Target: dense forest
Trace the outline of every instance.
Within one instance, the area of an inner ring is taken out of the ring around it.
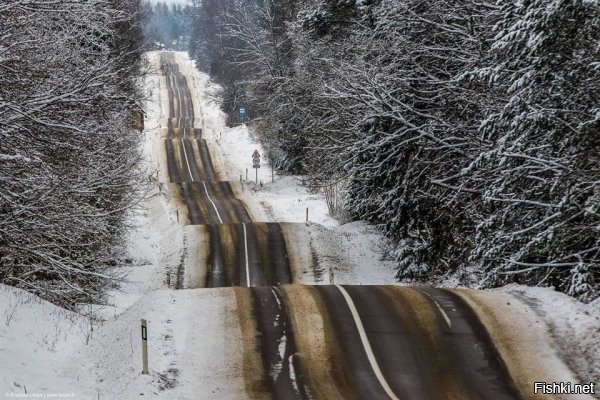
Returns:
[[[164,48],[170,50],[186,50],[186,37],[188,36],[190,19],[192,15],[192,10],[190,5],[176,4],[169,5],[163,2],[144,2],[144,35],[146,39],[148,48]]]
[[[313,186],[342,199],[340,209],[331,201],[333,214],[367,220],[381,227],[390,240],[389,256],[397,261],[397,278],[404,280],[434,282],[452,277],[477,287],[493,287],[513,282],[554,287],[586,302],[600,294],[600,46],[600,3],[596,0],[469,0],[462,2],[439,0],[194,0],[190,55],[223,86],[222,105],[233,123],[240,105],[244,106],[271,160],[282,171],[309,176]]]
[[[144,195],[141,186],[148,179],[140,168],[140,129],[141,92],[138,82],[142,68],[143,35],[141,22],[144,10],[139,0],[4,0],[0,5],[0,283],[22,288],[70,309],[77,309],[80,303],[100,302],[103,292],[118,280],[114,250],[127,230],[127,212]]]

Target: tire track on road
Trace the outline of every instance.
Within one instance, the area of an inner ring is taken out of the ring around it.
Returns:
[[[277,287],[253,287],[252,291],[258,331],[259,331],[262,360],[273,399],[285,399],[296,400],[309,399],[305,386],[303,376],[303,368],[297,353],[294,334],[288,315],[284,301]]]

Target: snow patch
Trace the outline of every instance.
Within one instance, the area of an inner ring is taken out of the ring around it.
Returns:
[[[0,341],[0,392],[17,394],[32,393],[72,393],[74,382],[78,375],[62,374],[62,369],[74,351],[86,343],[91,334],[91,327],[87,318],[65,310],[22,290],[0,285]]]
[[[600,382],[600,323],[600,298],[588,304],[583,303],[573,298],[550,288],[530,287],[519,285],[510,285],[500,289],[513,295],[529,306],[539,318],[543,320],[548,326],[552,337],[555,341],[558,348],[559,355],[577,375],[581,382]]]

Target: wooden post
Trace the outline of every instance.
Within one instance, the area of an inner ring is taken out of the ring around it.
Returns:
[[[306,211],[306,222],[310,221],[309,220],[309,210],[307,206]]]
[[[147,322],[144,318],[141,321],[142,344],[143,368],[142,374],[148,374],[148,359],[147,338]]]
[[[272,167],[271,166],[271,170],[272,174],[271,173],[272,177],[272,184],[274,181],[274,171]]]
[[[176,216],[178,224],[179,222],[179,210],[177,209],[176,212]]]
[[[246,182],[248,179],[248,168],[246,168]]]

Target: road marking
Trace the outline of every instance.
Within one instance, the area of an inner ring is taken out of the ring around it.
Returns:
[[[294,361],[294,354],[292,354],[288,357],[289,367],[289,374],[290,380],[293,386],[295,393],[299,396],[300,392],[297,381],[295,369],[293,361]]]
[[[415,289],[427,296],[435,305],[443,317],[449,328],[452,326],[450,318],[437,301],[428,293],[419,289]]]
[[[194,180],[190,165],[186,150],[185,145],[184,139],[181,139],[182,147],[183,147],[184,157],[186,161],[188,171],[190,176],[191,182],[194,182]]]
[[[449,328],[450,327],[452,326],[451,321],[447,314],[442,308],[436,300],[433,300],[433,301],[440,312],[444,318]]]
[[[177,89],[178,97],[178,102],[179,125],[181,125],[181,119],[183,118],[182,114],[181,99],[181,93],[177,81],[176,77],[172,76],[175,88]],[[223,219],[222,219],[218,210],[215,203],[209,194],[205,181],[202,182],[207,197],[214,209],[218,219],[220,223],[223,223]],[[191,166],[187,153],[185,145],[185,139],[180,139],[183,147],[184,157],[186,161],[187,168],[190,176],[191,182],[194,182],[193,173],[192,175]],[[185,136],[185,130],[184,133]]]
[[[340,291],[344,297],[349,307],[360,335],[361,340],[371,366],[378,380],[389,397],[393,400],[399,400],[399,399],[392,390],[382,373],[373,352],[365,330],[355,305],[352,299],[346,290],[341,285],[335,285]]]
[[[181,124],[181,120],[182,112],[180,105],[180,101],[181,95],[177,81],[173,75],[171,75],[172,81],[175,84],[173,85],[177,90],[177,94],[178,94],[177,98],[178,102],[179,125]],[[194,182],[194,180],[189,161],[186,150],[185,145],[184,139],[180,139],[183,147],[184,156],[186,161],[188,171],[190,176],[191,182]],[[218,212],[217,210],[217,214],[218,216]],[[215,209],[216,211],[216,206]],[[220,215],[219,218],[220,220]]]
[[[281,311],[282,310],[282,306],[281,302],[278,297],[276,290],[278,291],[280,290],[276,287],[272,287],[271,290],[278,305],[278,307]]]
[[[246,224],[242,222],[244,236],[245,256],[245,261],[247,286],[249,287],[251,286],[250,281],[249,261],[248,252],[248,246],[247,235]]]
[[[202,183],[204,187],[205,192],[207,197],[211,203],[216,213],[220,223],[223,224],[223,221],[217,208],[216,205],[210,196],[207,189],[206,182],[203,181]]]

